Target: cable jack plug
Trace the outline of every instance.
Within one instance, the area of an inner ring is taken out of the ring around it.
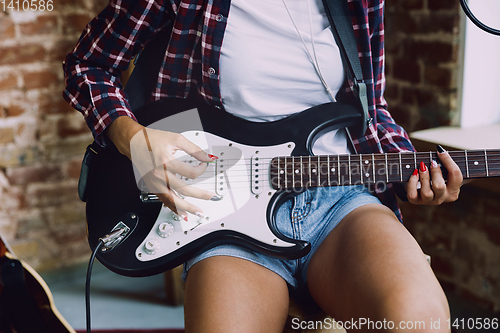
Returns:
[[[122,242],[129,233],[130,229],[126,224],[120,221],[111,231],[110,233],[98,239],[103,242],[103,246],[101,250],[103,252],[109,251],[115,247]]]

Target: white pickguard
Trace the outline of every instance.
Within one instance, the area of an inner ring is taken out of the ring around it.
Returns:
[[[202,131],[189,131],[181,134],[207,152],[220,157],[216,162],[210,163],[205,173],[193,181],[187,181],[194,186],[214,192],[223,198],[219,201],[210,201],[186,197],[185,199],[203,210],[204,214],[202,218],[189,214],[188,221],[182,220],[169,209],[163,206],[153,227],[147,236],[136,250],[136,258],[141,261],[149,261],[159,258],[175,251],[207,234],[220,230],[233,230],[270,245],[286,248],[296,245],[281,240],[274,235],[268,227],[266,213],[268,204],[275,191],[270,187],[269,165],[271,158],[278,156],[289,156],[295,145],[292,142],[270,147],[256,147],[239,144]],[[187,163],[200,163],[187,155],[175,155]]]

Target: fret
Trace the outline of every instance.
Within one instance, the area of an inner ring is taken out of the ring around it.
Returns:
[[[390,182],[401,181],[402,177],[400,176],[401,172],[400,155],[399,153],[389,153],[387,154],[388,170],[388,182]]]
[[[360,181],[362,185],[363,183],[363,171],[364,173],[363,169],[362,158],[362,154],[359,154],[359,161],[360,177]]]
[[[418,169],[417,160],[417,153],[415,152],[413,152],[414,158],[414,170],[417,169]]]
[[[327,171],[328,185],[331,186],[331,179],[330,174],[331,176],[330,169],[330,155],[328,155],[327,158]]]
[[[317,172],[318,166],[314,163],[317,163],[313,161],[312,162],[311,157],[309,157],[310,169],[310,183],[313,184],[315,184],[312,182],[316,179],[314,179],[315,175]],[[314,186],[319,186],[319,181],[318,183]]]
[[[469,151],[468,155],[469,157],[469,164],[470,176],[473,178],[480,177],[484,177],[485,175],[485,167],[484,152],[480,151]]]
[[[320,177],[321,175],[321,171],[320,156],[317,156],[318,161],[317,162],[317,172],[318,182],[318,186],[321,186],[322,185]]]
[[[304,187],[304,165],[302,163],[302,156],[300,156],[300,187]]]
[[[288,184],[287,179],[288,178],[287,175],[287,166],[286,162],[287,158],[285,155],[284,162],[284,174],[285,180],[283,188],[286,188]]]
[[[486,177],[489,177],[489,170],[488,165],[487,152],[485,148],[484,153],[485,163],[486,173]]]
[[[372,158],[372,169],[373,181],[374,185],[376,183],[375,168],[375,162],[374,153],[371,154]]]
[[[308,176],[308,180],[306,186],[308,187],[312,186],[311,177],[311,156],[309,156],[307,157],[308,161],[308,168],[306,173],[305,171],[306,176]],[[302,164],[302,161],[301,162]]]
[[[433,159],[432,155],[432,151],[429,151],[429,157],[430,155],[429,164],[431,163]]]
[[[350,156],[351,156],[349,153],[348,158],[348,168],[347,172],[348,170],[349,180],[349,185],[352,185],[351,176],[351,161]]]
[[[399,165],[400,175],[400,179],[401,183],[403,181],[402,172],[402,167],[401,156],[401,152],[399,152]]]
[[[318,174],[319,186],[323,187],[326,186],[330,186],[329,181],[328,157],[329,156],[318,156]]]
[[[387,153],[384,154],[385,158],[385,167],[386,173],[385,171],[386,177],[386,181],[388,184],[389,180],[388,164],[387,157]]]
[[[340,173],[341,175],[340,164],[340,155],[337,155],[337,169],[338,181],[338,185],[342,185],[341,182],[341,177]]]
[[[466,178],[470,178],[469,172],[468,157],[467,150],[464,151],[465,155],[465,160],[466,174]]]
[[[489,176],[490,177],[499,177],[500,175],[500,150],[489,150],[488,153]]]
[[[409,153],[400,153],[401,159],[401,165],[402,175],[399,177],[405,180],[409,179],[409,178],[412,173],[414,169],[412,169],[414,164],[415,164],[416,158],[415,154],[413,153],[414,154],[407,152]]]
[[[281,184],[280,183],[280,171],[281,173],[280,166],[280,158],[278,155],[277,160],[277,187],[279,188]]]

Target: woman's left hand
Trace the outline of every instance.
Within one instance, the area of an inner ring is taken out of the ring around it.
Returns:
[[[438,156],[440,161],[447,171],[447,181],[444,180],[441,170],[437,162],[433,160],[428,168],[422,161],[418,170],[417,168],[408,181],[405,186],[409,202],[414,204],[433,205],[439,205],[444,202],[452,202],[458,199],[461,185],[463,181],[463,177],[460,169],[447,152],[438,152]],[[420,188],[417,187],[420,180]]]

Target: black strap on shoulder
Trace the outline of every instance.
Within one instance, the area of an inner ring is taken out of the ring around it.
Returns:
[[[330,23],[335,40],[340,49],[343,62],[348,78],[353,82],[355,91],[359,100],[361,106],[363,110],[364,117],[362,127],[362,135],[364,134],[369,123],[370,119],[368,111],[368,102],[366,88],[366,84],[364,83],[362,70],[355,36],[347,0],[322,0],[328,18]]]

